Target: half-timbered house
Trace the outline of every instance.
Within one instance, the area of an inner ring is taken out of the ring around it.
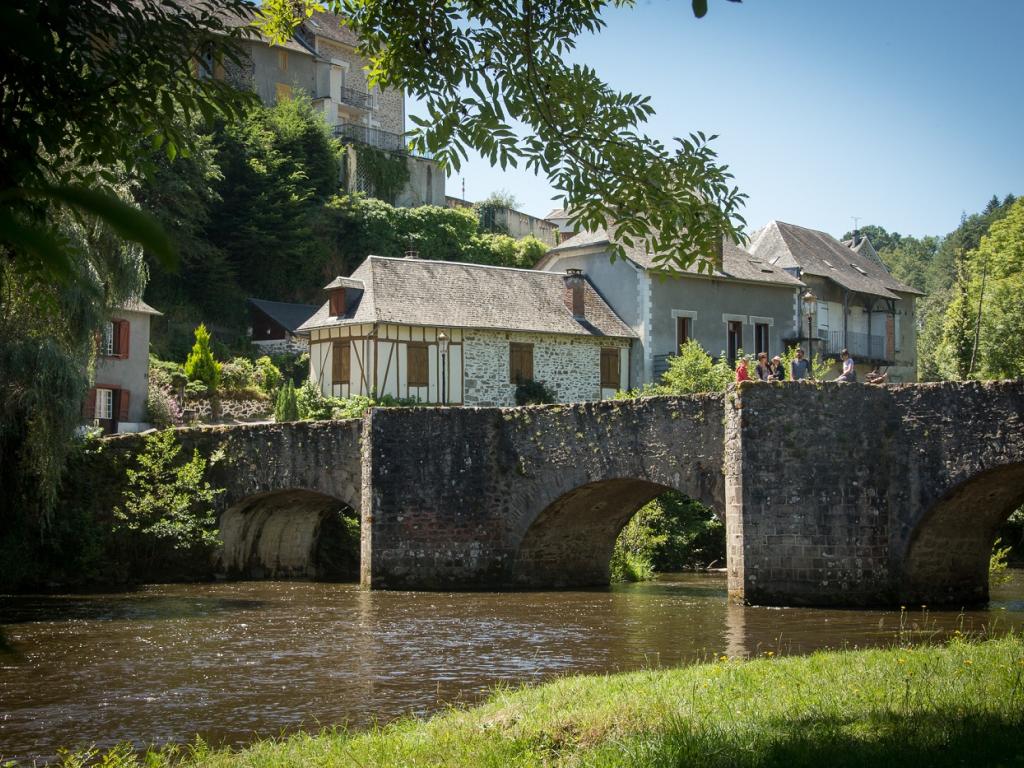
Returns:
[[[634,335],[579,270],[558,273],[429,260],[369,256],[350,277],[339,277],[325,287],[329,298],[299,330],[310,335],[310,375],[326,396],[342,397],[373,393],[435,404],[514,405],[517,385],[530,380],[545,382],[561,403],[606,398],[628,386],[629,348]]]

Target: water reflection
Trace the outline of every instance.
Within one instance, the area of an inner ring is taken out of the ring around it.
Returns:
[[[425,714],[449,702],[473,701],[497,683],[531,682],[573,672],[594,673],[687,663],[719,654],[804,653],[820,647],[856,647],[891,643],[901,626],[900,612],[749,608],[727,604],[724,575],[679,575],[646,584],[591,591],[497,594],[364,592],[351,585],[261,582],[154,586],[124,595],[7,598],[0,601],[0,632],[10,650],[0,649],[0,757],[30,758],[52,756],[58,746],[131,740],[139,744],[189,740],[198,733],[216,743],[237,743],[302,727],[346,723],[357,726],[407,713]],[[959,627],[975,631],[997,623],[1001,631],[1024,624],[1024,573],[994,590],[991,609],[967,614],[912,612],[903,618],[905,628],[924,638]]]

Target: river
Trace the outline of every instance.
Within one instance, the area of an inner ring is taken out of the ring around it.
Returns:
[[[940,638],[961,625],[966,632],[1024,627],[1024,572],[1014,572],[1010,583],[994,587],[989,608],[962,614],[910,607],[902,619],[900,612],[745,607],[727,604],[723,574],[668,574],[653,582],[592,591],[499,593],[365,592],[352,585],[294,582],[253,582],[150,586],[124,594],[0,597],[0,759],[50,759],[60,746],[110,745],[123,740],[143,744],[189,741],[198,734],[214,744],[236,744],[297,729],[342,724],[358,727],[406,714],[426,715],[450,703],[472,703],[497,684],[531,683],[570,673],[596,673],[685,664],[715,655],[750,656],[766,653],[804,653],[819,649],[893,644],[901,624],[917,638]]]

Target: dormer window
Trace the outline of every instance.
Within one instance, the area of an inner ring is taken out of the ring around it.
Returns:
[[[345,292],[345,288],[339,288],[331,291],[329,295],[329,314],[333,317],[340,317],[344,316],[346,311]]]

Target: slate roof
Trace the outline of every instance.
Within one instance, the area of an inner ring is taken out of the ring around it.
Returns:
[[[310,49],[293,39],[289,39],[282,43],[271,44],[269,39],[262,35],[256,28],[251,26],[255,18],[258,7],[253,4],[246,13],[237,13],[232,9],[223,8],[216,4],[212,4],[205,0],[175,0],[179,6],[193,10],[199,13],[206,13],[212,10],[218,15],[225,26],[236,28],[243,27],[251,27],[246,40],[253,42],[261,42],[274,47],[279,47],[309,55],[316,55]]]
[[[566,209],[562,208],[554,208],[543,218],[549,219],[570,218],[570,213]]]
[[[455,262],[370,256],[350,276],[364,284],[363,293],[342,318],[331,318],[327,301],[299,330],[359,323],[386,323],[548,333],[583,336],[635,337],[634,333],[612,310],[588,281],[585,285],[585,320],[576,320],[564,300],[564,273],[546,272]]]
[[[162,316],[162,313],[157,310],[140,299],[132,299],[120,304],[119,309],[126,311],[130,311],[157,316]]]
[[[349,27],[343,24],[343,19],[335,14],[324,11],[317,11],[309,18],[303,22],[303,26],[311,33],[356,48],[359,44],[359,39]]]
[[[844,245],[827,233],[773,220],[751,238],[750,251],[781,268],[801,268],[805,273],[830,279],[849,290],[890,299],[899,299],[898,293],[922,294],[918,290],[895,279],[879,260]]]
[[[780,267],[752,254],[736,245],[726,237],[723,241],[723,261],[722,270],[715,270],[710,276],[719,279],[766,283],[800,288],[804,284]],[[606,230],[600,229],[592,232],[580,232],[549,251],[536,268],[543,268],[555,255],[573,249],[591,246],[610,245],[610,240]],[[640,268],[654,270],[668,270],[655,262],[653,255],[640,246],[626,247],[626,257]],[[707,276],[707,273],[699,273],[696,262],[684,271],[689,274]]]
[[[261,311],[291,333],[297,332],[302,324],[312,316],[317,309],[316,305],[280,302],[250,298],[247,302]]]

